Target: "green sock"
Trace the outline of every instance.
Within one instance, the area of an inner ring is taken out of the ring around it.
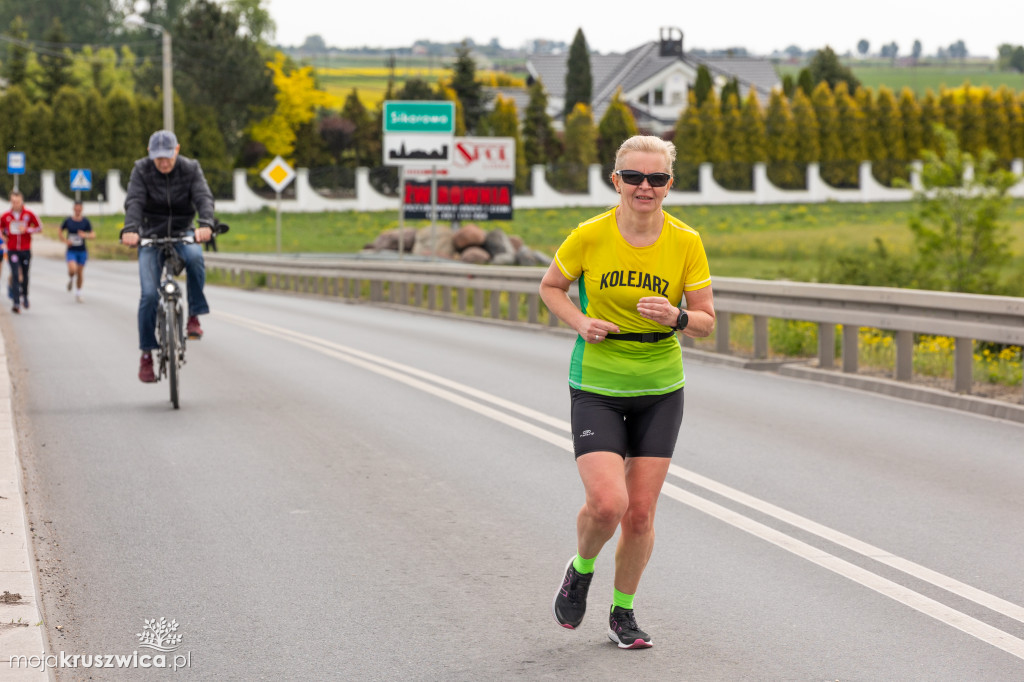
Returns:
[[[578,573],[585,574],[593,573],[596,560],[596,556],[589,559],[584,559],[578,553],[573,561],[573,566]]]
[[[623,609],[633,609],[633,605],[635,594],[625,594],[614,588],[613,595],[613,607],[617,606]]]

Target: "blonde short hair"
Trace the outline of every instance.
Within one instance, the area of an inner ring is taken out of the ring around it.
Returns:
[[[665,157],[667,172],[672,176],[674,163],[676,156],[676,148],[673,143],[652,135],[635,135],[625,140],[617,150],[613,172],[622,169],[622,160],[625,155],[632,152],[660,153]]]

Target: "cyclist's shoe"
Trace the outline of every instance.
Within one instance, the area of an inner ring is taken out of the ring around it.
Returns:
[[[12,313],[16,314],[20,313],[20,307],[16,304],[12,306]]]
[[[144,352],[141,357],[139,371],[138,375],[140,380],[145,383],[152,383],[157,381],[154,370],[153,358],[150,352]]]
[[[628,649],[648,648],[654,646],[650,635],[639,629],[632,609],[625,609],[613,605],[609,618],[609,630],[608,635],[610,640],[616,643],[619,648]]]
[[[198,316],[194,315],[188,318],[187,325],[187,335],[189,340],[197,340],[201,339],[203,335],[203,331],[201,328]]]
[[[552,608],[555,619],[561,626],[571,630],[579,626],[584,616],[586,609],[587,594],[593,577],[593,573],[583,574],[577,572],[573,565],[574,556],[567,565],[562,584],[555,594]]]

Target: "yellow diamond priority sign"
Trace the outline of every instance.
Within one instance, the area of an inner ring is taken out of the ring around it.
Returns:
[[[282,157],[278,156],[261,171],[261,176],[269,186],[277,192],[281,192],[295,177],[295,172]]]

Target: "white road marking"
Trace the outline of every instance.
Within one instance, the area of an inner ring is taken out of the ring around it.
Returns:
[[[879,593],[1024,660],[1024,641],[981,621],[727,508],[666,482],[663,487],[663,494]],[[261,333],[283,339],[416,388],[521,431],[569,452],[573,451],[571,439],[551,433],[530,423],[467,399],[453,390],[566,432],[571,431],[569,423],[443,377],[330,341],[232,314],[215,313],[220,317]],[[835,530],[673,464],[669,473],[690,483],[896,569],[1018,621],[1024,622],[1024,608]]]

